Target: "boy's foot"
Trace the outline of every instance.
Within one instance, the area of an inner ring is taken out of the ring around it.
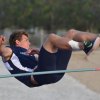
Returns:
[[[84,47],[83,51],[88,55],[94,50],[98,48],[100,45],[100,38],[98,36],[96,39],[89,41],[84,41]]]

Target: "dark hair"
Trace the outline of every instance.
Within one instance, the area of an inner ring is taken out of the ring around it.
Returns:
[[[24,31],[20,30],[16,30],[18,31],[14,31],[10,36],[9,41],[10,46],[15,46],[16,44],[16,40],[20,40],[19,41],[22,39],[22,35],[24,35],[28,37],[28,33]]]

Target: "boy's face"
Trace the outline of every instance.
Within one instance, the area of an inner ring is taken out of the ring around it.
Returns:
[[[24,48],[28,50],[30,46],[29,38],[27,36],[23,35],[22,34],[22,39],[19,41],[20,40],[16,40],[16,46],[18,46]]]

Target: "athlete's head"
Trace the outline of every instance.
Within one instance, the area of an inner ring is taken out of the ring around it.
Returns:
[[[14,32],[10,35],[9,42],[10,46],[17,46],[22,47],[26,49],[29,49],[30,44],[29,39],[27,32],[20,30],[18,30]]]

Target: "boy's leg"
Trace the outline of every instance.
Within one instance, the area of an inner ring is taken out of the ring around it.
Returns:
[[[84,46],[84,49],[83,49],[86,54],[89,55],[93,50],[97,49],[100,45],[100,37],[96,34],[95,34],[88,32],[77,31],[77,30],[72,29],[68,31],[65,35],[65,37],[72,39],[79,42],[83,42]]]
[[[58,36],[55,34],[50,34],[48,38],[44,44],[44,48],[47,48],[51,53],[52,51],[54,52],[58,49],[56,48],[67,49],[71,49],[71,47],[69,43],[70,40],[78,41],[79,42],[88,41],[92,41],[96,39],[97,37],[97,35],[92,33],[79,31],[72,29],[67,32],[66,33],[63,37]],[[100,38],[98,38],[98,41],[97,43],[99,46],[100,42]]]
[[[56,52],[58,48],[63,49],[73,49],[75,46],[79,48],[77,49],[83,49],[87,55],[92,49],[92,51],[98,48],[100,44],[100,37],[97,38],[97,35],[92,33],[79,31],[71,29],[72,30],[70,30],[62,37],[59,36],[55,34],[50,34],[46,41],[43,45],[46,50],[50,52]],[[78,42],[82,42],[85,41],[90,41],[86,43],[78,43]],[[76,42],[74,41],[79,41],[77,42]],[[75,40],[73,41],[70,40]],[[83,48],[84,46],[84,50]]]
[[[80,31],[72,29],[71,29],[67,32],[66,33],[64,36],[70,38],[72,40],[79,41],[77,42],[87,41],[94,40],[97,36],[97,35],[93,33]]]
[[[63,49],[72,49],[68,42],[70,41],[70,38],[58,36],[58,35],[51,33],[48,37],[46,41],[44,42],[43,46],[48,52],[52,53],[57,52],[58,48]]]
[[[42,51],[40,52],[39,61],[39,65],[37,69],[34,71],[42,71],[53,70],[57,70],[57,68],[59,69],[60,67],[61,66],[57,67],[57,63],[58,65],[60,64],[55,62],[58,60],[60,60],[56,58],[61,56],[57,55],[59,56],[55,56],[55,52],[59,51],[58,50],[58,48],[63,49],[70,50],[71,48],[70,44],[69,46],[69,41],[72,39],[76,39],[77,41],[76,37],[77,37],[81,38],[80,37],[79,35],[77,36],[78,33],[76,33],[72,36],[72,33],[71,36],[72,38],[70,38],[70,37],[66,35],[63,37],[58,36],[55,34],[50,34],[46,41],[44,42],[42,50],[44,51],[42,53]],[[34,76],[35,80],[41,84],[39,85],[53,83],[57,81],[58,79],[58,75],[56,74],[54,75],[41,75],[41,77],[39,76]],[[64,64],[64,68],[68,66],[67,65],[65,66]],[[46,65],[46,62],[50,62],[48,63]],[[83,37],[82,40],[84,40]],[[92,37],[91,35],[91,37],[90,40]],[[67,58],[66,61],[68,60]],[[94,36],[93,37],[94,39]],[[69,57],[70,59],[70,56]],[[48,58],[49,57],[51,58]]]

